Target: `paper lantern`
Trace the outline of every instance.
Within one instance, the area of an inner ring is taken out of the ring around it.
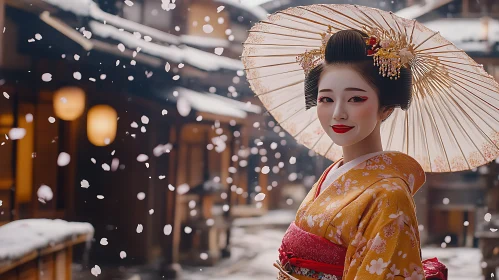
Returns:
[[[85,95],[84,91],[80,88],[76,87],[64,87],[56,91],[53,97],[53,101],[54,111],[57,117],[63,120],[70,121],[77,119],[83,113],[85,106]]]
[[[88,110],[87,121],[87,137],[91,143],[97,146],[105,146],[109,144],[114,141],[116,135],[117,127],[117,112],[111,107],[107,105],[97,105]]]

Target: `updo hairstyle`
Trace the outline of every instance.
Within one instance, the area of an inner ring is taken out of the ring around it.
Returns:
[[[379,67],[373,64],[373,57],[367,55],[367,51],[370,47],[365,43],[369,36],[361,31],[351,29],[339,31],[332,35],[327,43],[325,51],[325,61],[314,68],[306,75],[305,82],[305,101],[307,110],[312,107],[317,105],[318,91],[318,85],[324,69],[332,65],[347,65],[351,67],[356,71],[377,91],[380,105],[379,112],[384,108],[399,107],[403,110],[407,110],[410,106],[412,99],[412,73],[410,69],[403,67],[400,70],[400,76],[397,80],[382,76],[379,72]]]

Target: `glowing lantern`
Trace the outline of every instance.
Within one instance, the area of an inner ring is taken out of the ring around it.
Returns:
[[[64,87],[55,92],[53,99],[53,105],[56,116],[63,120],[70,121],[77,119],[83,113],[85,106],[85,94],[83,90],[77,87]]]
[[[88,110],[87,121],[87,137],[91,143],[97,146],[105,146],[109,144],[114,141],[116,135],[117,127],[117,112],[111,107],[107,105],[97,105]]]

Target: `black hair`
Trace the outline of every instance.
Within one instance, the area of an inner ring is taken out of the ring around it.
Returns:
[[[365,43],[369,36],[360,30],[346,30],[338,31],[329,38],[325,50],[325,61],[312,69],[306,76],[305,81],[305,101],[307,110],[312,107],[317,105],[318,89],[318,84],[324,69],[330,65],[346,65],[350,66],[361,75],[377,90],[380,107],[380,111],[384,108],[399,107],[403,110],[407,110],[410,106],[412,99],[412,71],[408,68],[402,67],[400,70],[400,76],[397,80],[384,77],[379,73],[379,67],[374,64],[373,57],[367,55],[367,52],[370,47]]]

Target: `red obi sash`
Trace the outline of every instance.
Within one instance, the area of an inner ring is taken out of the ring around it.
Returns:
[[[279,258],[280,262],[283,267],[295,266],[309,269],[341,277],[342,276],[347,249],[332,242],[325,238],[312,234],[301,229],[293,222],[289,227],[283,238],[282,243],[279,249]]]
[[[327,239],[305,231],[300,228],[293,222],[289,227],[284,236],[279,251],[279,260],[282,267],[289,270],[292,267],[304,268],[327,274],[333,275],[341,279],[343,272],[347,248],[336,244]],[[430,280],[447,280],[447,268],[437,258],[433,258],[422,261],[425,274],[425,279]]]

